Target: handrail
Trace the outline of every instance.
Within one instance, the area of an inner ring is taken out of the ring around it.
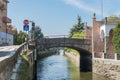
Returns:
[[[27,45],[26,41],[25,43],[21,44],[17,50],[16,51],[14,55],[1,61],[0,62],[0,73],[4,70],[5,70],[7,66],[11,64],[14,65],[16,62],[18,57],[22,51],[22,49],[23,49],[25,45]]]
[[[50,35],[48,36],[43,37],[46,38],[72,38],[68,36],[70,35]],[[80,38],[85,39],[91,39],[93,37],[91,36],[81,36],[77,37],[79,38],[82,39]],[[74,38],[74,37],[73,36],[73,38]]]

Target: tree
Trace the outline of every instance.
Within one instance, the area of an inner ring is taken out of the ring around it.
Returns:
[[[25,43],[25,39],[27,35],[25,32],[19,31],[19,34],[16,28],[14,31],[14,45],[19,45],[23,43],[24,41]]]
[[[18,32],[16,28],[14,31],[14,35],[12,36],[14,36],[13,40],[13,44],[16,45],[18,44],[18,38],[17,40],[18,36]]]
[[[72,28],[71,27],[69,37],[72,38],[84,38],[84,23],[81,22],[81,17],[79,15],[77,21],[78,21],[76,25],[75,23]],[[66,51],[69,51],[75,53],[75,54],[78,53],[76,50],[68,48],[65,48]]]
[[[42,32],[41,33],[41,28],[38,26],[37,26],[33,29],[35,30],[31,29],[31,38],[34,39],[43,38],[44,36]]]
[[[107,20],[108,18],[108,21],[112,20],[113,21],[120,21],[120,17],[119,17],[116,15],[110,15],[112,16],[108,16]]]
[[[120,53],[120,24],[119,22],[113,30],[113,39],[112,39],[115,49],[116,53]]]
[[[21,44],[26,41],[25,39],[29,40],[28,39],[28,36],[25,32],[19,31],[18,38],[19,41],[18,44]]]
[[[78,23],[74,25],[73,26],[70,30],[69,38],[70,37],[72,37],[75,33],[79,33],[83,32],[84,28],[84,23],[81,22],[81,18],[82,17],[78,16]]]

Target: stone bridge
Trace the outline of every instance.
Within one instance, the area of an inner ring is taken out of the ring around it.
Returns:
[[[80,51],[84,50],[92,52],[91,51],[91,45],[90,40],[86,39],[82,39],[68,38],[41,38],[42,39],[38,39],[36,42],[37,49],[40,49],[38,50],[42,49],[41,50],[47,48],[58,47],[67,47],[75,49],[79,51],[82,50]]]
[[[88,39],[83,39],[69,38],[40,38],[42,39],[38,39],[34,41],[30,41],[29,43],[29,47],[30,45],[33,46],[34,44],[34,47],[35,45],[38,50],[43,50],[47,48],[60,47],[66,47],[74,49],[81,53],[83,52],[81,51],[86,51],[86,52],[91,54],[91,41]]]
[[[91,71],[92,69],[92,60],[91,45],[91,41],[88,39],[81,39],[71,38],[67,38],[63,37],[65,38],[41,38],[34,41],[30,41],[29,43],[29,47],[33,48],[31,47],[34,45],[37,49],[38,51],[43,50],[47,48],[60,47],[66,47],[71,48],[77,50],[80,54],[80,70],[83,71]]]

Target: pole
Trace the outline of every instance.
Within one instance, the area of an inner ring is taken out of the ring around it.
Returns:
[[[7,44],[7,21],[6,23],[6,46]]]
[[[36,49],[33,51],[35,51],[34,54],[34,69],[35,73],[34,71],[35,76],[34,74],[34,80],[37,80],[37,60]]]
[[[103,18],[103,0],[101,0],[101,10],[102,20]]]
[[[33,80],[37,80],[37,60],[36,49],[35,49],[33,53],[34,62],[33,69]]]
[[[8,33],[7,28],[7,9],[8,1],[6,1],[6,19],[5,23],[6,27],[6,42],[5,42],[7,46],[7,31]]]
[[[33,80],[37,80],[37,58],[36,49],[34,49],[33,56],[34,61],[33,64]],[[34,30],[35,25],[36,24],[32,21],[28,21],[31,22],[32,22],[32,27],[33,35],[33,40],[35,40],[35,30],[34,32],[35,28]],[[33,24],[34,23],[34,26]],[[36,44],[35,45],[36,47]]]

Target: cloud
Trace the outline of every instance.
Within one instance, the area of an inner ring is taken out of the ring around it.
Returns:
[[[94,12],[99,15],[101,15],[101,11],[97,9],[95,9],[94,5],[93,7],[91,6],[87,6],[89,5],[85,4],[79,0],[64,0],[66,4],[68,4],[78,8],[81,9],[85,10],[85,11],[94,13]]]

